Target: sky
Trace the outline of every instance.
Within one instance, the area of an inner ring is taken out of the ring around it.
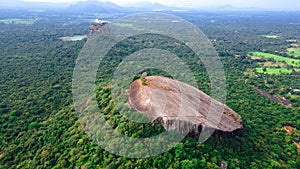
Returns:
[[[257,8],[276,9],[287,9],[300,10],[300,1],[298,0],[99,0],[102,1],[110,1],[122,6],[139,2],[144,2],[146,1],[154,3],[156,2],[162,4],[171,6],[184,7],[205,7],[220,6],[229,4],[235,7],[253,7]],[[47,2],[68,2],[85,1],[83,0],[23,0],[26,1]]]

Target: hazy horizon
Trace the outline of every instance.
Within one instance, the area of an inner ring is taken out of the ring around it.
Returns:
[[[123,6],[129,6],[136,3],[143,2],[157,3],[169,6],[180,7],[197,8],[214,7],[219,6],[232,5],[233,7],[242,8],[258,8],[263,9],[286,10],[300,10],[300,3],[296,0],[275,1],[271,0],[253,0],[249,1],[239,0],[214,0],[210,1],[202,0],[179,0],[175,1],[163,0],[100,0],[98,1],[107,2],[112,2],[118,5]],[[1,0],[0,3],[4,6],[6,5],[4,4],[15,5],[13,4],[18,5],[18,3],[23,2],[36,2],[59,3],[73,3],[81,1],[88,1],[86,0],[19,0],[13,1]]]

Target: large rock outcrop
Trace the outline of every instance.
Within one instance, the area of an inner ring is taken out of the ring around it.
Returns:
[[[139,112],[145,115],[153,122],[158,122],[168,131],[173,130],[177,131],[185,135],[189,134],[196,138],[199,134],[203,126],[216,129],[216,133],[228,136],[233,136],[238,133],[243,129],[242,119],[239,115],[227,106],[217,101],[198,89],[187,84],[169,78],[158,76],[149,76],[138,79],[131,83],[129,91],[129,105]]]
[[[106,34],[110,34],[110,29],[109,25],[105,22],[98,22],[100,23],[90,25],[89,28],[90,31],[88,35],[88,38],[92,37],[95,33]]]

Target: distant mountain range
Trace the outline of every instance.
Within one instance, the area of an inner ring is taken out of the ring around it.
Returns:
[[[95,0],[91,0],[83,2],[78,2],[74,4],[69,5],[66,9],[67,11],[75,13],[82,13],[80,12],[87,13],[116,13],[128,11],[129,10],[125,8],[117,5],[117,4],[110,2],[103,2]]]
[[[133,10],[137,10],[150,11],[170,11],[174,10],[183,9],[181,8],[175,7],[163,5],[158,3],[154,3],[148,2],[144,1],[146,2],[140,2],[126,5],[125,7],[129,8]]]
[[[218,7],[216,7],[217,10],[228,11],[240,11],[255,10],[263,10],[261,9],[252,7],[242,8],[238,8],[231,5],[230,4],[226,4],[226,5]]]
[[[39,2],[31,2],[20,0],[14,0],[10,1],[4,1],[6,2],[0,1],[0,9],[17,9],[15,10],[24,9],[62,9],[66,8],[71,4],[69,3],[59,3]]]
[[[95,0],[82,1],[75,3],[55,3],[33,2],[26,2],[22,0],[12,0],[14,1],[0,2],[0,9],[15,9],[20,10],[18,9],[35,10],[62,10],[66,12],[77,13],[93,13],[97,12],[104,13],[119,13],[135,11],[184,11],[207,10],[229,11],[254,10],[262,10],[255,8],[236,8],[229,4],[222,6],[215,7],[199,8],[185,8],[173,7],[164,5],[157,3],[146,2],[142,2],[131,4],[124,6],[120,6],[114,3],[110,2],[103,2]]]
[[[103,2],[95,0],[82,1],[75,3],[56,3],[34,2],[26,2],[22,0],[17,0],[15,1],[5,2],[5,3],[0,1],[0,9],[4,9],[27,10],[62,10],[66,12],[77,13],[93,13],[97,12],[104,13],[115,13],[135,11],[167,11],[178,10],[179,8],[167,6],[158,3],[142,2],[137,3],[128,5],[126,6],[120,6],[114,3],[110,2]]]

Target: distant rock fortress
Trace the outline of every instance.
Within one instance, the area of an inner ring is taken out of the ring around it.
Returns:
[[[243,127],[241,116],[225,105],[217,101],[198,89],[187,84],[169,78],[158,76],[150,76],[135,80],[130,84],[129,95],[129,105],[137,111],[147,116],[151,121],[160,123],[167,131],[174,130],[188,136],[196,138],[200,134],[203,124],[204,126],[216,129],[216,134],[226,137],[231,137],[237,135],[242,131]],[[210,110],[214,111],[215,106],[220,106],[222,111],[216,113],[217,118],[208,118],[208,114]]]
[[[93,33],[109,34],[110,34],[110,28],[107,22],[96,20],[99,22],[90,25],[89,28],[90,32],[89,30],[88,38],[92,37],[95,34]]]

